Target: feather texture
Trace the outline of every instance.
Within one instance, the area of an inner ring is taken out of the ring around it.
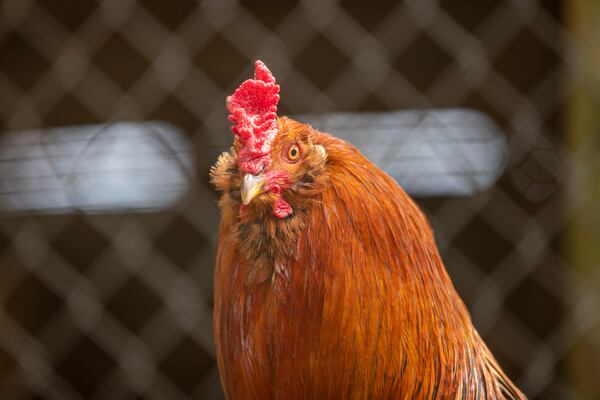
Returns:
[[[504,374],[473,326],[466,308],[456,292],[440,258],[430,227],[421,211],[395,182],[347,143],[294,121],[282,117],[273,146],[278,149],[291,138],[304,144],[307,160],[295,168],[296,184],[283,194],[296,212],[283,220],[270,214],[268,193],[240,215],[239,183],[240,175],[235,162],[235,150],[221,157],[211,174],[213,182],[222,193],[220,205],[222,211],[215,281],[215,330],[219,368],[227,399],[521,399],[525,398]]]

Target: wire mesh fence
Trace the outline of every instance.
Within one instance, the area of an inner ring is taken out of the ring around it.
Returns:
[[[529,397],[542,399],[595,398],[600,395],[597,372],[600,367],[600,259],[592,248],[585,257],[571,250],[583,235],[591,244],[600,243],[599,214],[579,217],[596,195],[598,161],[586,162],[572,149],[566,122],[576,86],[591,83],[587,51],[566,27],[568,5],[555,0],[479,1],[412,0],[371,2],[351,1],[177,1],[166,3],[156,0],[57,1],[4,0],[0,14],[0,119],[4,132],[123,121],[166,121],[184,131],[196,154],[196,173],[188,196],[170,208],[152,212],[114,211],[100,214],[81,211],[7,214],[0,217],[0,396],[4,398],[93,399],[174,398],[222,398],[214,356],[211,326],[212,273],[218,212],[207,174],[217,155],[231,144],[223,98],[250,75],[254,59],[265,60],[282,86],[281,114],[321,113],[331,111],[379,111],[458,106],[477,109],[489,115],[506,134],[510,158],[505,172],[492,188],[468,197],[419,198],[432,222],[444,260],[482,335],[506,370]]]

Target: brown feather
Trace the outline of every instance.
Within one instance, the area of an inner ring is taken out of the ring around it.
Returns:
[[[295,210],[290,217],[281,220],[270,213],[271,198],[266,194],[257,199],[240,215],[240,175],[235,163],[235,150],[221,157],[211,173],[212,181],[222,193],[220,205],[222,211],[215,281],[215,330],[219,368],[226,395],[230,399],[525,399],[523,395],[507,378],[473,327],[467,310],[454,288],[441,260],[429,225],[421,211],[396,183],[347,143],[294,121],[283,118],[279,121],[279,133],[273,144],[273,164],[277,166],[277,153],[291,140],[302,141],[304,161],[287,167],[297,184],[282,194]]]

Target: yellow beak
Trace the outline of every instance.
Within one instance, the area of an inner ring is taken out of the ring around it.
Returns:
[[[245,205],[249,204],[255,197],[265,192],[264,187],[264,181],[261,176],[257,176],[250,174],[246,174],[243,178],[241,186],[241,195],[242,203]]]

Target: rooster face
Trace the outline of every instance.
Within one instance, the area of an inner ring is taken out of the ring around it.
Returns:
[[[269,208],[277,218],[285,218],[293,213],[294,204],[306,199],[310,195],[309,191],[314,189],[315,178],[324,167],[327,155],[323,146],[314,142],[316,137],[311,127],[286,118],[277,119],[278,132],[272,142],[267,161],[259,172],[255,174],[242,168],[238,159],[236,159],[239,169],[240,195],[241,207],[240,211],[242,215],[252,210],[259,211]],[[235,154],[239,154],[244,149],[240,142],[237,138],[234,143]]]
[[[321,200],[321,193],[327,186],[329,179],[327,171],[333,163],[327,149],[327,141],[331,136],[318,132],[308,125],[283,117],[276,120],[276,132],[270,144],[270,150],[261,161],[261,169],[250,171],[244,167],[254,160],[244,157],[243,152],[245,146],[237,136],[230,151],[222,153],[210,173],[211,181],[221,194],[219,204],[222,214],[222,221],[226,221],[230,228],[231,236],[235,241],[243,258],[249,260],[259,266],[253,269],[246,282],[259,282],[264,280],[273,267],[275,259],[281,260],[295,257],[299,236],[307,226],[311,211]]]

